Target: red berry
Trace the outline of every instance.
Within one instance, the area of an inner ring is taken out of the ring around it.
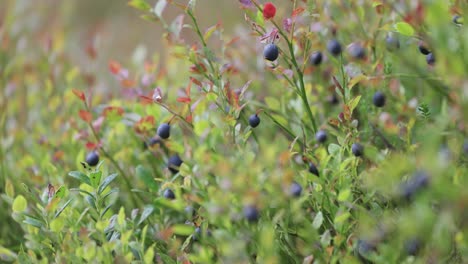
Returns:
[[[276,13],[276,8],[273,3],[270,2],[266,2],[263,9],[263,15],[265,19],[269,19],[274,17]]]

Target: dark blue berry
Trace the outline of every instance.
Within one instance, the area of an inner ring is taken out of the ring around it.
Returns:
[[[170,189],[166,189],[163,194],[164,197],[171,200],[175,199],[175,195],[173,191]]]
[[[328,103],[330,103],[332,105],[337,105],[339,103],[339,99],[337,95],[334,93],[327,98]]]
[[[404,245],[406,253],[411,256],[416,256],[420,250],[422,245],[421,240],[417,238],[413,238],[405,242],[405,245]]]
[[[337,56],[341,54],[342,50],[341,44],[335,39],[331,39],[327,44],[327,49],[333,56]]]
[[[91,151],[93,152],[88,153],[85,160],[88,165],[91,166],[96,166],[99,162],[99,156],[97,152],[95,151]]]
[[[468,156],[468,140],[467,138],[464,142],[463,147],[463,151],[466,156]]]
[[[406,181],[401,184],[401,194],[404,199],[408,201],[411,201],[416,194],[417,193],[422,189],[428,186],[429,182],[429,177],[427,173],[423,171],[417,171],[410,179]]]
[[[202,232],[201,227],[196,227],[196,228],[193,235],[192,234],[192,238],[194,241],[198,241],[201,237],[202,236]]]
[[[434,64],[436,61],[435,57],[433,53],[430,53],[426,55],[426,61],[428,65],[434,65]]]
[[[259,213],[257,208],[255,206],[249,205],[247,206],[245,206],[243,210],[244,216],[249,222],[254,222],[258,221],[259,217]]]
[[[323,130],[319,130],[316,134],[315,136],[316,140],[320,143],[322,143],[326,142],[327,138],[327,133]]]
[[[157,130],[157,134],[160,138],[165,139],[166,139],[170,137],[170,125],[166,123],[164,123],[160,125]]]
[[[418,44],[418,48],[421,54],[422,53],[424,55],[428,55],[431,51],[429,49],[423,42],[419,42]]]
[[[316,66],[320,65],[323,59],[323,56],[321,52],[319,51],[317,51],[313,53],[312,54],[309,59],[310,63],[315,66]]]
[[[365,240],[359,239],[356,244],[355,251],[355,253],[359,258],[362,262],[367,263],[371,263],[368,259],[370,253],[371,253],[376,250],[376,246],[370,242]]]
[[[315,164],[311,162],[309,164],[309,172],[316,175],[317,176],[319,176],[319,172]]]
[[[398,37],[393,34],[388,34],[386,37],[385,42],[387,50],[392,51],[398,50],[400,47],[400,43]]]
[[[359,143],[354,143],[351,148],[351,150],[354,156],[359,157],[363,155],[364,151],[364,147]]]
[[[270,61],[274,61],[278,58],[279,52],[278,48],[275,44],[271,43],[268,43],[264,48],[263,54],[265,59]]]
[[[253,128],[257,127],[260,123],[260,119],[257,114],[254,114],[249,117],[249,125]]]
[[[463,19],[462,17],[458,15],[454,15],[452,19],[452,22],[459,26],[462,25],[463,25]]]
[[[349,48],[349,53],[353,58],[358,59],[364,59],[366,56],[366,50],[358,43],[353,43]]]
[[[302,189],[301,185],[296,182],[293,182],[290,187],[290,194],[295,197],[299,197],[301,194],[302,193]]]
[[[168,167],[170,171],[174,174],[178,173],[179,172],[179,168],[183,162],[179,156],[179,155],[176,154],[172,156],[168,159]]]
[[[373,99],[373,104],[377,107],[383,107],[385,105],[386,99],[385,94],[379,91],[378,91],[374,94]]]

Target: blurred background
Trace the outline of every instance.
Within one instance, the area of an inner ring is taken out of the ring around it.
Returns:
[[[17,22],[19,17],[22,22],[13,27],[13,34],[17,34],[21,39],[20,43],[25,51],[37,49],[37,39],[44,41],[51,37],[51,32],[64,32],[63,44],[66,51],[73,51],[71,55],[73,59],[82,63],[86,63],[85,57],[91,52],[95,52],[97,63],[107,65],[109,58],[125,61],[131,56],[137,47],[144,48],[148,56],[161,50],[161,26],[144,20],[140,18],[141,12],[128,6],[128,0],[81,0],[77,1],[47,0],[36,1],[26,0],[0,0],[0,23],[5,22],[6,15],[13,15]],[[231,0],[200,0],[211,4],[198,5],[197,14],[202,28],[207,28],[221,19],[227,34],[231,33],[235,28],[235,23],[243,22],[242,10],[238,9],[238,2]],[[164,15],[167,21],[171,21],[176,14],[180,14],[180,11],[169,5]],[[157,0],[147,1],[154,6]],[[229,10],[229,12],[218,12],[222,9]],[[90,51],[91,47],[95,51]],[[188,1],[179,1],[183,3]]]

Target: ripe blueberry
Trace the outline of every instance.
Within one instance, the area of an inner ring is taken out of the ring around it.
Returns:
[[[96,166],[99,162],[99,156],[97,152],[95,151],[91,151],[93,152],[88,153],[85,160],[88,165],[91,166]]]
[[[360,239],[356,242],[355,253],[363,263],[369,263],[369,261],[367,258],[368,256],[371,252],[376,250],[376,246],[372,243],[368,241]]]
[[[192,238],[194,241],[198,241],[202,234],[201,227],[196,227],[196,228],[192,237]]]
[[[290,187],[290,194],[295,197],[299,197],[301,194],[302,193],[302,189],[301,185],[296,182],[293,182]]]
[[[341,44],[335,39],[331,39],[327,44],[327,49],[333,56],[337,56],[341,54],[342,50]]]
[[[466,156],[468,156],[468,140],[467,138],[464,142],[463,147],[463,151]]]
[[[309,59],[310,63],[315,66],[317,66],[321,64],[323,57],[322,53],[319,51],[317,51],[313,53],[312,54]]]
[[[164,123],[160,125],[157,130],[157,134],[160,138],[165,139],[166,139],[170,137],[170,125],[166,123]]]
[[[330,105],[335,105],[339,103],[339,100],[337,95],[335,94],[337,93],[334,93],[327,98],[328,103],[332,104]]]
[[[354,43],[349,46],[349,53],[353,58],[358,59],[364,59],[366,56],[366,50],[358,43]]]
[[[253,128],[257,127],[260,123],[260,119],[257,114],[254,114],[249,117],[249,125]]]
[[[430,53],[426,55],[426,61],[428,65],[434,65],[434,64],[436,61],[435,57],[433,53]]]
[[[243,210],[244,216],[249,222],[254,222],[258,221],[259,217],[259,213],[257,208],[256,207],[252,205],[247,205],[249,206],[245,206]]]
[[[461,16],[457,15],[455,15],[454,17],[453,15],[452,22],[455,23],[457,25],[463,25],[463,18]]]
[[[359,157],[363,155],[364,151],[364,147],[359,143],[354,143],[351,148],[351,150],[354,156]]]
[[[386,99],[385,94],[379,91],[378,91],[374,94],[373,99],[373,104],[377,107],[383,107],[385,105]]]
[[[311,162],[309,164],[309,172],[316,175],[317,176],[319,176],[319,172],[315,164]]]
[[[411,256],[416,256],[420,250],[421,248],[421,240],[417,238],[413,238],[405,242],[405,245],[404,245],[406,253]]]
[[[386,37],[385,42],[387,50],[392,51],[394,51],[400,48],[400,43],[398,37],[393,34],[388,34]]]
[[[316,134],[315,136],[316,140],[320,143],[322,143],[326,142],[327,138],[327,133],[323,130],[319,130]]]
[[[416,193],[427,186],[428,186],[429,182],[429,177],[427,173],[423,171],[417,171],[410,179],[405,182],[402,183],[401,188],[401,193],[402,197],[408,201],[411,201]]]
[[[179,155],[176,154],[172,156],[168,159],[168,167],[170,171],[174,174],[178,173],[179,172],[179,168],[183,162],[179,156]]]
[[[164,197],[171,200],[175,199],[175,195],[173,191],[170,189],[165,189],[164,193],[163,194]]]
[[[268,43],[264,48],[263,54],[265,59],[270,61],[274,61],[278,58],[279,52],[278,48],[275,44],[271,43]]]
[[[422,53],[424,55],[428,55],[430,52],[429,48],[422,42],[419,42],[418,44],[418,48],[421,54]]]

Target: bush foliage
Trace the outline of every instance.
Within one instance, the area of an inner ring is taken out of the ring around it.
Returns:
[[[199,18],[210,1],[132,0],[127,3],[155,27],[163,30],[164,50],[149,57],[136,51],[132,60],[113,58],[105,71],[88,68],[76,62],[69,50],[63,48],[68,33],[53,28],[45,36],[22,23],[20,4],[11,3],[0,18],[0,118],[1,122],[0,205],[0,259],[5,262],[34,263],[464,263],[468,260],[468,143],[467,139],[468,87],[468,31],[462,20],[468,6],[465,1],[426,0],[412,1],[280,1],[238,0],[238,7],[242,12],[234,34],[226,34],[222,21],[210,16],[212,26],[200,25]],[[91,61],[99,52],[91,45],[85,48]],[[221,16],[231,10],[219,10]]]

